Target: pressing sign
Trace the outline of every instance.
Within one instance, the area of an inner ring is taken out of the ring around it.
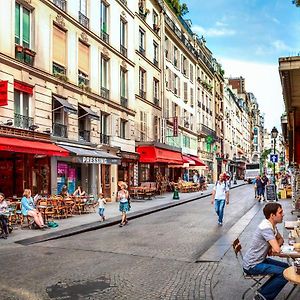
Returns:
[[[276,188],[274,184],[271,184],[266,186],[266,200],[271,201],[275,201],[277,200],[276,193]]]

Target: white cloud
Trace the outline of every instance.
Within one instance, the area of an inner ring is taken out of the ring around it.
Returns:
[[[291,51],[292,49],[288,46],[281,40],[276,40],[274,41],[270,44],[274,47],[275,47],[276,50],[281,51]]]
[[[275,125],[279,131],[281,127],[280,117],[284,111],[284,104],[282,95],[282,91],[278,69],[278,64],[265,64],[261,63],[237,60],[222,58],[218,58],[218,60],[222,65],[225,71],[225,77],[237,77],[241,76],[245,78],[245,87],[247,92],[252,92],[257,99],[261,112],[265,114],[265,127],[270,131]]]
[[[198,34],[199,35],[203,35],[207,37],[211,37],[230,36],[235,35],[236,31],[231,29],[225,28],[228,26],[225,24],[220,23],[222,22],[217,22],[216,27],[213,27],[205,29],[204,27],[197,25],[196,25],[192,27],[192,31]]]

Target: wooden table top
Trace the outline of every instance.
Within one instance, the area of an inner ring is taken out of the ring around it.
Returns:
[[[295,268],[292,266],[284,270],[283,275],[285,278],[286,279],[291,282],[295,284],[296,284],[300,285],[300,275],[299,275],[295,272]]]

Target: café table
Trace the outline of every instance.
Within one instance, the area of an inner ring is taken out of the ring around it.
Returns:
[[[37,205],[37,207],[40,211],[41,208],[43,217],[44,223],[45,225],[46,223],[46,213],[47,205]]]
[[[291,290],[285,299],[288,299],[293,292],[296,288],[296,287],[300,285],[300,275],[296,273],[295,268],[296,267],[292,266],[284,270],[283,275],[285,279],[294,284],[293,288]]]

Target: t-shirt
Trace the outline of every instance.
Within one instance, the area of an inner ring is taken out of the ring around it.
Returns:
[[[98,198],[99,209],[100,208],[105,208],[106,201],[105,198]]]
[[[226,192],[230,191],[229,190],[229,187],[227,183],[226,185],[226,181],[221,182],[219,181],[215,184],[214,188],[215,192],[216,190],[215,199],[221,200],[225,200],[226,198]]]
[[[251,244],[250,248],[249,248],[244,256],[243,261],[243,268],[247,270],[251,268],[264,261],[267,256],[268,252],[270,248],[268,241],[276,239],[277,231],[277,227],[273,228],[273,226],[269,220],[265,219],[259,225],[257,229],[254,234]]]

